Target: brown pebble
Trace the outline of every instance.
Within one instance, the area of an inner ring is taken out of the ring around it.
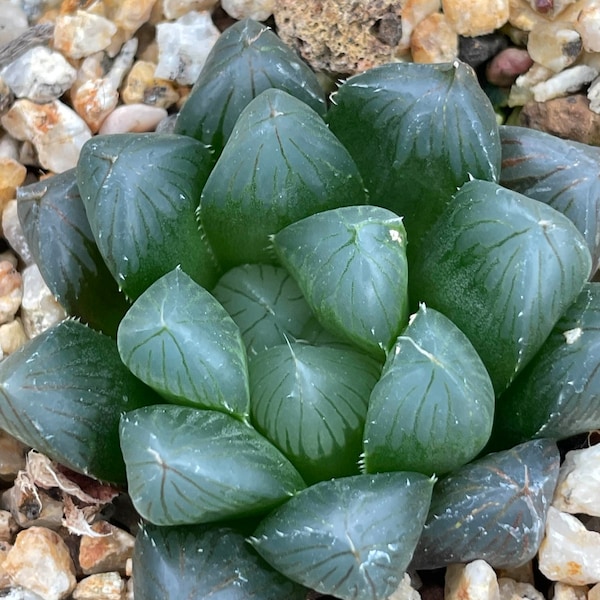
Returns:
[[[533,62],[526,49],[511,47],[502,51],[493,58],[488,64],[486,70],[486,77],[489,82],[500,87],[510,87],[515,81],[518,76],[528,71]]]

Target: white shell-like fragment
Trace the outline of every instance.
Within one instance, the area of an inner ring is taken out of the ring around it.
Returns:
[[[174,80],[183,85],[193,84],[197,79],[209,53],[220,34],[213,22],[209,12],[196,12],[192,11],[171,23],[162,23],[156,26],[156,37],[159,49],[159,60],[155,72],[155,77],[165,79]]]
[[[27,98],[35,102],[43,103],[58,99],[65,91],[69,89],[76,79],[77,72],[67,61],[63,55],[44,46],[37,46],[26,52],[3,69],[0,74],[18,98]]]
[[[80,150],[83,145],[91,136],[90,129],[77,113],[61,102],[57,100],[44,104],[36,104],[24,98],[16,101],[8,112],[1,118],[0,122],[9,134],[17,139],[32,142],[37,152],[40,163],[44,168],[57,173],[67,170],[76,166]]]

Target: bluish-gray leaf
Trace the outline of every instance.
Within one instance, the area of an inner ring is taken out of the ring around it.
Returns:
[[[386,209],[370,206],[352,206],[321,212],[291,224],[274,236],[273,246],[282,263],[295,278],[308,303],[323,326],[339,336],[381,359],[406,324],[408,313],[408,267],[406,257],[406,234],[400,217]]]
[[[169,405],[158,405],[126,413],[121,419],[120,440],[127,471],[128,490],[136,510],[143,518],[156,525],[176,525],[204,523],[264,513],[283,502],[305,486],[299,474],[284,456],[269,442],[252,428],[227,414],[216,411]]]
[[[552,499],[558,476],[560,457],[555,442],[544,439],[524,443],[510,450],[490,454],[465,466],[435,484],[428,517],[412,563],[415,569],[434,569],[456,563],[466,563],[478,559],[486,560],[493,568],[510,568],[523,565],[534,557],[543,538],[546,515]]]
[[[346,475],[358,474],[358,464],[362,446],[362,434],[369,395],[379,376],[381,368],[377,361],[368,356],[352,350],[312,346],[300,343],[291,343],[273,347],[252,358],[249,363],[252,423],[284,453],[308,483]]]
[[[318,591],[345,600],[384,600],[396,590],[410,561],[426,517],[434,480],[420,474],[397,472],[371,475],[360,475],[321,482],[304,490],[270,515],[260,524],[250,541],[259,553],[273,566],[289,578]]]
[[[122,360],[135,375],[171,402],[221,410],[246,419],[249,411],[249,398],[246,354],[238,327],[216,299],[178,268],[163,276],[148,288],[135,302],[122,320],[118,330],[117,343]]]
[[[159,527],[143,522],[136,536],[133,559],[136,575],[133,581],[134,596],[143,600],[200,600],[204,599],[219,600],[305,600],[308,591],[275,571],[250,548],[242,534],[230,527],[219,525],[208,525],[169,527]]]
[[[490,378],[481,360],[465,335],[448,319],[438,312],[422,305],[390,352],[381,376],[370,396],[364,436],[364,464],[367,472],[388,471],[415,471],[427,474],[443,474],[456,469],[474,458],[483,449],[491,433],[494,410],[494,392]]]

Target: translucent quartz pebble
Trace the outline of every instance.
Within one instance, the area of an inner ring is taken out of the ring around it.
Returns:
[[[2,77],[18,98],[27,98],[35,102],[43,103],[58,99],[65,91],[69,89],[76,79],[77,72],[67,61],[61,53],[52,50],[44,46],[35,46],[19,57],[1,71]]]

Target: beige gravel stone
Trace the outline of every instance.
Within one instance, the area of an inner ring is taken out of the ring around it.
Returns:
[[[95,574],[84,578],[79,582],[72,595],[73,600],[124,600],[126,592],[126,585],[119,572],[107,572],[105,573]]]
[[[411,583],[411,579],[409,575],[405,573],[401,582],[397,589],[385,600],[421,600],[421,596],[417,590],[412,587]]]
[[[150,132],[155,130],[158,123],[168,116],[166,109],[154,106],[150,106],[143,104],[131,104],[120,106],[110,113],[103,122],[99,130],[100,135],[130,132]]]
[[[518,29],[528,32],[534,29],[537,26],[549,22],[549,19],[545,16],[532,8],[528,0],[509,0],[509,23]]]
[[[589,590],[587,596],[587,600],[600,600],[600,584],[596,584],[590,589]]]
[[[4,510],[0,510],[0,542],[4,543],[4,547],[6,547],[6,543],[12,542],[15,536],[19,529],[10,511]],[[1,545],[0,549],[2,549]]]
[[[498,581],[495,572],[489,564],[482,560],[476,560],[468,564],[457,564],[448,566],[445,578],[445,600],[500,600]]]
[[[0,589],[3,589],[12,587],[12,581],[10,575],[4,568],[4,564],[7,556],[13,545],[6,541],[0,541]]]
[[[212,11],[218,3],[218,0],[162,0],[161,5],[161,12],[167,20],[174,20],[191,11]]]
[[[58,534],[45,528],[33,527],[19,533],[16,538],[15,544],[8,554],[4,564],[5,569],[15,583],[42,596],[46,600],[62,600],[68,597],[76,586],[75,568],[66,544]]]
[[[28,26],[28,22],[27,15],[19,5],[9,0],[0,0],[0,45],[7,43],[14,39],[24,32]]]
[[[458,54],[458,36],[443,13],[435,13],[430,15],[417,24],[413,31],[411,39],[411,55],[414,62],[421,63],[432,63],[451,62],[457,58]]]
[[[175,85],[170,81],[166,79],[155,78],[156,63],[148,61],[138,60],[134,64],[125,79],[124,85],[121,90],[121,99],[126,104],[144,104],[167,109],[178,101],[179,95]]]
[[[235,19],[240,20],[247,18],[253,19],[259,21],[263,21],[269,18],[273,13],[276,4],[275,0],[221,0],[221,6],[226,13]]]
[[[600,52],[600,4],[594,3],[583,7],[578,14],[577,20],[575,25],[581,36],[584,49],[589,52]]]
[[[9,134],[17,139],[30,141],[34,145],[41,163],[43,167],[56,173],[62,172],[76,166],[81,147],[91,136],[91,131],[87,125],[76,112],[65,104],[57,100],[44,104],[36,104],[24,98],[16,101],[8,112],[1,118],[0,122]]]
[[[20,307],[23,294],[23,284],[21,276],[10,261],[0,261],[0,324],[4,324],[13,320],[16,313]]]
[[[135,539],[131,534],[105,521],[98,521],[92,525],[92,530],[103,535],[95,536],[82,535],[79,553],[79,563],[84,574],[86,575],[110,571],[115,571],[124,574],[127,560],[132,556]]]
[[[442,0],[443,10],[450,24],[458,34],[471,37],[491,33],[505,24],[509,18],[509,0]]]
[[[25,456],[27,447],[22,443],[2,430],[0,430],[0,478],[4,481],[13,481],[17,475],[18,472],[25,468],[26,461]]]
[[[24,269],[22,273],[23,281],[23,296],[21,308],[21,316],[26,334],[31,339],[65,318],[66,314],[64,310],[56,300],[43,279],[37,265],[33,264]]]
[[[82,58],[105,49],[110,45],[112,38],[117,32],[117,26],[111,21],[101,16],[82,10],[78,10],[73,14],[60,14],[56,19],[54,33],[54,47],[68,57],[73,58]]]
[[[5,202],[15,198],[16,188],[22,184],[25,180],[27,173],[26,167],[13,158],[0,156],[0,211]]]
[[[407,0],[402,4],[401,23],[401,37],[397,49],[397,53],[400,54],[410,48],[412,33],[415,27],[422,21],[429,16],[439,12],[441,9],[441,0]]]
[[[116,11],[111,15],[111,20],[117,27],[126,32],[126,39],[128,38],[144,24],[149,20],[153,8],[157,0],[120,0],[116,5]]]
[[[4,356],[11,354],[20,348],[28,339],[25,332],[21,319],[17,317],[10,322],[0,325],[0,348]]]
[[[534,61],[557,73],[573,64],[579,56],[582,50],[582,41],[580,35],[571,24],[558,21],[540,25],[530,32],[527,45],[527,50]]]
[[[551,593],[549,597],[550,600],[588,600],[588,586],[573,586],[560,582],[556,582],[552,587]]]
[[[1,221],[3,237],[7,240],[12,249],[21,259],[27,265],[33,264],[34,260],[26,240],[18,217],[17,206],[17,201],[14,199],[8,201],[3,208]]]
[[[574,516],[560,511],[550,505],[547,517],[545,535],[538,552],[539,569],[545,577],[553,581],[559,581],[572,585],[585,585],[600,582],[600,533],[588,531],[582,523]]]

